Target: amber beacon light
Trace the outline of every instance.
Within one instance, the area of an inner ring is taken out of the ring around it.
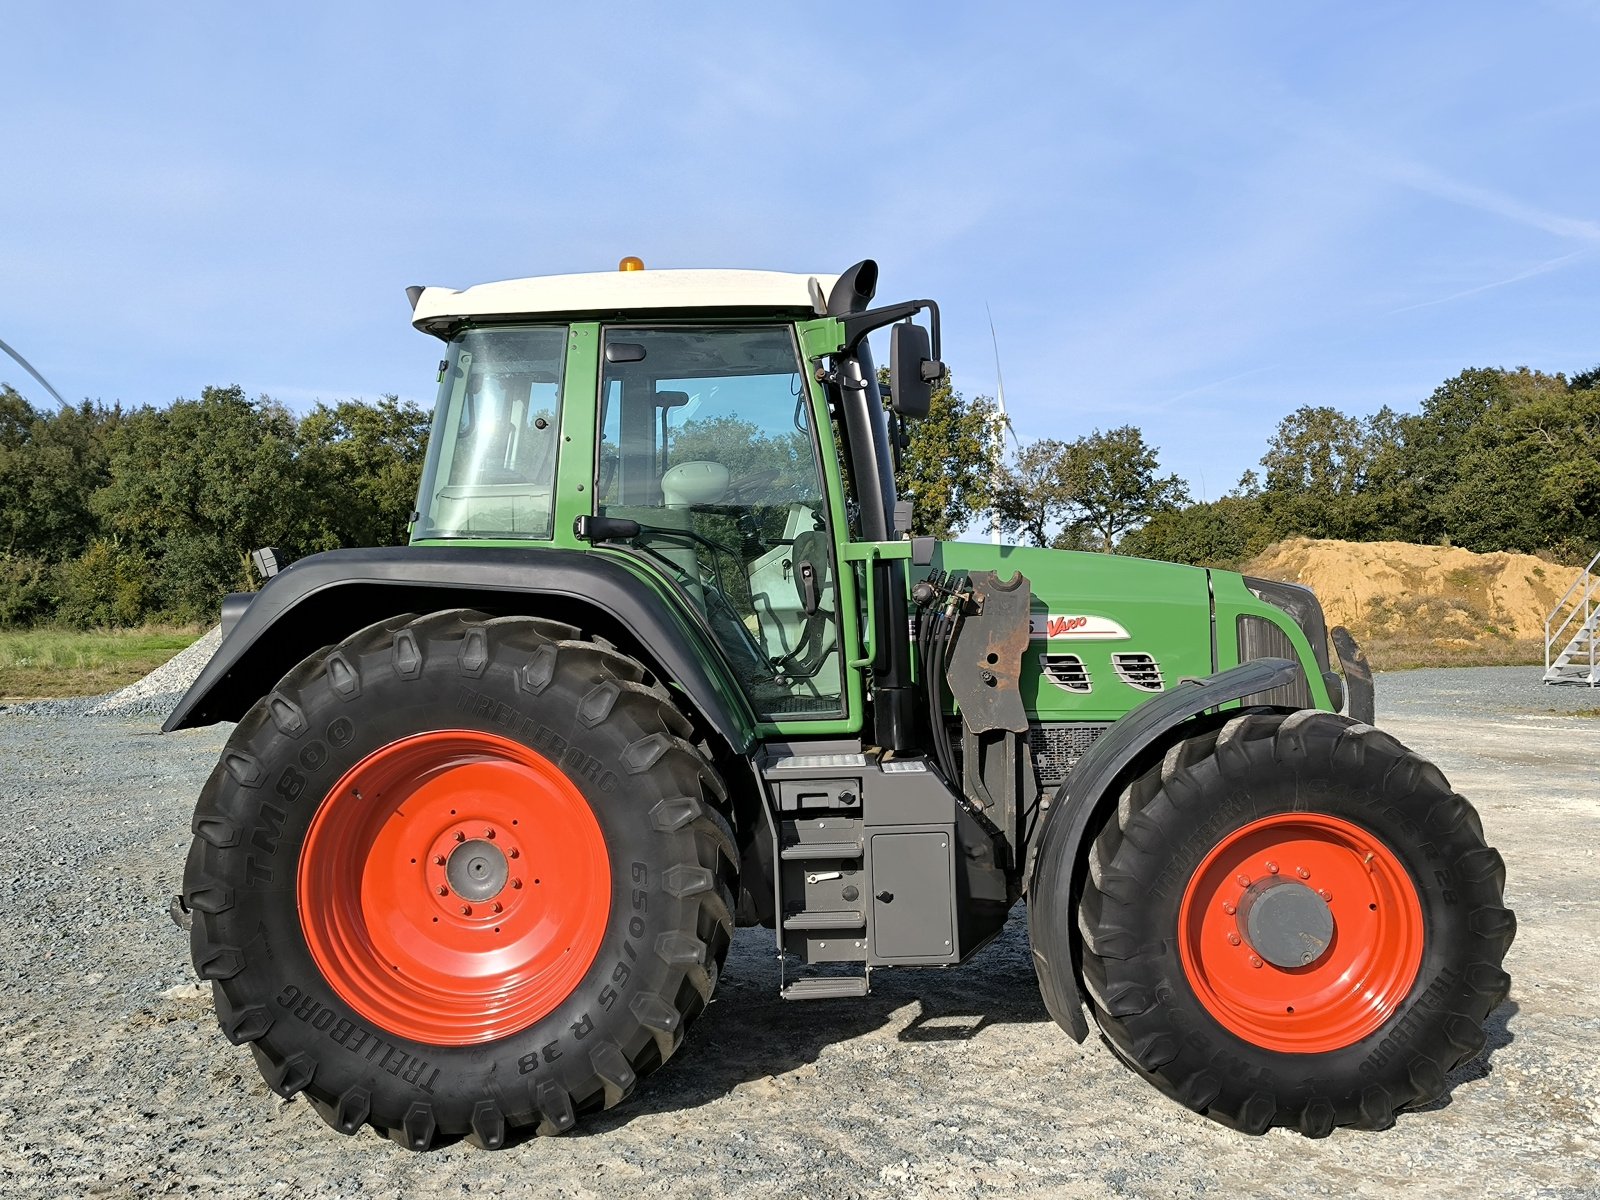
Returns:
[[[632,272],[645,270],[644,264],[641,259],[635,256],[626,256],[619,261],[618,270],[624,272]]]

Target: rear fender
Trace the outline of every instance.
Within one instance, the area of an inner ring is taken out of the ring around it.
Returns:
[[[1046,1008],[1059,1025],[1080,1042],[1089,1034],[1078,975],[1079,947],[1076,907],[1086,863],[1087,843],[1096,833],[1095,815],[1115,799],[1117,785],[1134,762],[1152,748],[1174,739],[1186,722],[1200,722],[1207,710],[1284,684],[1297,677],[1300,665],[1289,659],[1263,657],[1202,680],[1186,680],[1160,696],[1143,703],[1097,738],[1052,800],[1050,815],[1034,841],[1027,890],[1030,945]]]
[[[216,654],[162,726],[165,732],[239,718],[298,662],[315,651],[390,615],[464,607],[496,615],[537,615],[565,621],[606,638],[638,658],[664,682],[677,688],[699,722],[736,756],[747,756],[755,737],[755,718],[735,681],[729,678],[711,636],[674,602],[613,559],[571,550],[502,548],[406,547],[402,548],[337,550],[300,560],[270,579],[233,623]]]

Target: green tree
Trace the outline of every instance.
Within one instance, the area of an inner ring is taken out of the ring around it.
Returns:
[[[14,390],[0,385],[0,552],[60,562],[79,554],[98,532],[98,524],[90,508],[90,497],[106,480],[108,474],[107,435],[120,419],[120,411],[86,402],[79,406],[46,413],[34,409]]]
[[[1159,456],[1137,427],[1129,425],[1103,432],[1098,429],[1069,443],[1047,438],[1021,448],[997,506],[1004,526],[1019,531],[1036,545],[1052,545],[1063,548],[1093,548],[1110,554],[1120,539],[1159,513],[1175,510],[1189,501],[1187,485],[1176,475],[1158,476]]]
[[[1001,462],[1002,439],[1006,433],[1006,423],[991,398],[979,396],[969,400],[952,387],[948,376],[934,390],[928,416],[906,422],[907,438],[896,476],[897,492],[913,501],[913,533],[950,539],[991,512],[998,483],[1004,478]]]
[[[1562,376],[1522,369],[1498,372],[1486,391],[1489,403],[1459,440],[1459,458],[1451,487],[1435,497],[1433,517],[1454,541],[1474,551],[1557,549],[1580,552],[1600,539],[1600,391],[1590,388],[1572,389]]]
[[[317,529],[310,537],[317,550],[342,546],[390,546],[404,543],[417,496],[431,422],[431,413],[413,403],[388,394],[373,405],[353,399],[330,405],[320,403],[299,420],[296,431],[301,486],[314,500]]]
[[[213,617],[221,592],[244,584],[243,555],[254,546],[279,545],[295,553],[318,542],[317,500],[302,487],[297,459],[297,431],[294,416],[270,399],[247,400],[239,387],[209,387],[198,400],[179,399],[166,409],[141,409],[127,416],[110,439],[110,479],[93,497],[92,506],[110,533],[151,560],[157,575],[155,591],[161,606],[182,619]]]
[[[1111,553],[1122,535],[1139,527],[1159,513],[1173,511],[1190,502],[1187,486],[1177,475],[1158,476],[1159,458],[1157,449],[1147,444],[1137,426],[1127,425],[1102,433],[1098,430],[1073,442],[1077,493],[1074,498],[1077,514],[1074,526],[1095,536],[1102,552]]]
[[[1429,543],[1459,538],[1459,527],[1452,529],[1457,515],[1449,496],[1457,489],[1473,429],[1496,404],[1505,400],[1504,371],[1471,367],[1437,387],[1423,405],[1420,414],[1401,419],[1401,451],[1394,466],[1395,503],[1405,511],[1398,530],[1404,540]]]
[[[1074,499],[1077,481],[1072,456],[1072,443],[1046,438],[1023,444],[1017,451],[1014,463],[1003,469],[1003,483],[994,499],[994,509],[1004,529],[1039,547],[1050,546],[1058,531],[1070,525],[1075,512]]]
[[[1233,570],[1277,539],[1258,497],[1231,495],[1217,500],[1157,512],[1141,527],[1128,533],[1117,545],[1118,554]]]
[[[1375,518],[1368,491],[1369,476],[1381,448],[1395,436],[1394,414],[1387,409],[1368,421],[1352,417],[1328,406],[1303,406],[1280,421],[1260,462],[1266,474],[1261,492],[1268,519],[1284,532],[1324,538],[1358,539],[1370,535]]]

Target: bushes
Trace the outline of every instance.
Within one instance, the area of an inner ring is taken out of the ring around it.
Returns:
[[[151,566],[141,553],[123,546],[114,539],[96,539],[82,555],[58,568],[59,581],[55,614],[58,620],[77,627],[119,627],[139,624],[151,608]]]
[[[249,585],[246,555],[256,546],[277,545],[294,557],[343,545],[393,544],[402,541],[416,493],[428,430],[428,413],[391,396],[374,406],[351,400],[298,416],[265,397],[250,401],[238,387],[205,389],[198,400],[181,399],[166,408],[121,409],[89,404],[53,413],[34,410],[9,388],[0,387],[0,627],[54,620],[80,625],[127,625],[155,619],[213,621],[222,593]]]
[[[38,557],[0,554],[0,627],[31,625],[53,612],[56,592],[53,567]]]

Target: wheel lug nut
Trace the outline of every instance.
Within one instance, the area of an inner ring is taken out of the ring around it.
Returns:
[[[520,851],[515,848],[511,848],[508,852],[508,858],[514,860],[520,858]]]
[[[1236,911],[1236,907],[1233,903],[1225,901],[1222,905],[1222,908],[1225,913],[1229,915],[1234,915]]]
[[[432,859],[433,864],[437,866],[443,866],[446,860],[443,855],[434,855]]]
[[[1317,894],[1319,896],[1326,902],[1331,901],[1332,897],[1330,892],[1326,888],[1322,889],[1318,889]]]
[[[496,836],[496,831],[491,827],[485,829],[484,836],[486,839],[493,840]]]
[[[1241,873],[1236,876],[1235,881],[1238,886],[1242,888],[1249,888],[1251,881],[1248,875]]]
[[[460,843],[465,841],[465,834],[459,831],[454,834],[454,841]]]
[[[514,889],[521,889],[523,885],[521,879],[513,879],[510,886]]]
[[[472,914],[472,909],[470,905],[464,904],[459,907],[459,910],[462,916],[468,916]]]
[[[1297,867],[1295,870],[1296,875],[1302,880],[1309,879],[1310,875],[1309,871],[1303,867]]]
[[[441,896],[448,895],[448,888],[443,885],[439,885],[436,889],[437,894]]]
[[[492,911],[497,914],[503,912],[503,905],[498,901],[493,903],[492,907]]]
[[[1236,933],[1231,932],[1226,936],[1231,945],[1237,946],[1241,944],[1241,937]]]
[[[1254,968],[1261,968],[1263,965],[1263,961],[1256,955],[1252,954],[1249,959],[1250,965]]]
[[[1278,874],[1280,869],[1278,863],[1269,860],[1266,864],[1266,868],[1269,873],[1274,875]]]

